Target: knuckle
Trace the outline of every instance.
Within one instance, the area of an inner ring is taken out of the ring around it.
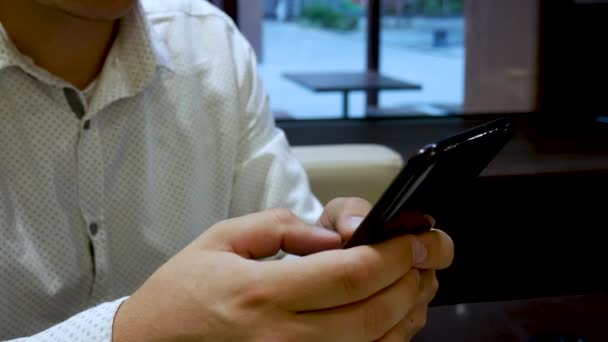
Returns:
[[[359,300],[364,295],[366,287],[367,281],[373,277],[373,266],[365,258],[361,258],[358,260],[345,260],[342,262],[337,263],[338,267],[337,274],[338,278],[343,290],[347,297],[353,300]]]
[[[267,290],[258,286],[253,285],[240,292],[239,299],[240,297],[239,303],[241,307],[251,308],[254,307],[261,307],[266,305],[270,302],[272,298]]]
[[[268,286],[260,286],[261,282],[257,281],[256,277],[249,277],[247,280],[242,282],[242,286],[238,288],[237,295],[237,303],[240,307],[249,308],[258,308],[266,306],[272,303],[275,299],[273,289]]]
[[[327,207],[336,209],[337,208],[345,209],[353,212],[349,214],[366,215],[372,207],[368,201],[362,198],[356,197],[340,197],[332,200],[328,203]]]
[[[358,265],[361,263],[358,262],[344,262],[340,267],[338,275],[341,284],[344,291],[348,298],[357,298],[361,292],[363,287],[362,280],[363,277],[359,274],[363,273],[360,269]]]
[[[275,208],[270,210],[270,214],[271,214],[278,225],[287,225],[291,224],[297,220],[297,218],[295,214],[291,211],[287,209],[283,208]]]
[[[371,204],[367,201],[364,199],[357,197],[351,197],[347,198],[344,198],[345,204],[346,207],[351,208],[356,208],[361,210],[365,210],[366,212],[360,214],[364,214],[371,209]]]
[[[348,199],[344,197],[338,197],[333,199],[328,202],[327,207],[334,207],[338,206],[342,203],[343,203]]]

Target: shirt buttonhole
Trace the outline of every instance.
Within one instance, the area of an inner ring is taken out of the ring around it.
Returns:
[[[92,236],[94,236],[98,234],[99,228],[97,223],[91,223],[89,226],[89,230]]]

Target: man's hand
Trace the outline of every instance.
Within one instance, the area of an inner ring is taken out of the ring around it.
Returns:
[[[341,237],[328,230],[310,227],[285,210],[272,210],[218,223],[160,268],[120,308],[114,321],[114,341],[202,341],[390,341],[412,336],[425,312],[417,312],[434,296],[434,275],[414,269],[442,269],[451,263],[451,240],[444,234],[436,230],[418,237],[404,236],[373,246],[361,246],[345,250],[337,249],[341,244]],[[290,260],[260,261],[255,260],[274,255],[281,250],[304,257]]]
[[[344,242],[348,240],[372,208],[371,204],[365,200],[360,198],[337,198],[328,203],[318,223],[322,227],[338,232],[342,238]],[[388,223],[394,225],[401,226],[406,229],[411,229],[416,230],[423,227],[428,228],[434,227],[435,223],[434,219],[430,216],[414,212],[406,212],[401,214],[395,219]]]
[[[343,242],[347,241],[370,211],[373,205],[361,198],[338,198],[328,203],[318,223],[323,227],[338,232],[342,238]],[[417,304],[410,314],[398,324],[394,328],[389,334],[390,339],[387,335],[387,340],[403,341],[412,339],[426,324],[428,306],[438,290],[439,285],[433,269],[418,268],[421,275],[420,294],[417,299]],[[400,225],[406,228],[433,227],[435,222],[432,217],[412,212],[408,212],[400,215],[395,221],[389,224]],[[451,264],[453,257],[453,242],[446,236],[445,245],[440,248],[445,259]],[[435,230],[425,236],[439,232]],[[425,254],[421,250],[419,255]]]

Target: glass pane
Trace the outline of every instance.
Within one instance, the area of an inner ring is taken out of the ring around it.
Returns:
[[[464,99],[465,73],[465,35],[464,0],[382,0],[381,49],[381,72],[401,80],[405,80],[421,85],[422,89],[417,91],[383,91],[380,95],[380,114],[389,115],[408,115],[413,114],[440,115],[461,112]]]
[[[263,52],[259,67],[261,75],[270,96],[272,109],[278,119],[285,117],[300,119],[335,118],[341,117],[343,110],[343,95],[338,91],[325,92],[316,92],[285,77],[284,73],[318,73],[325,74],[337,72],[364,72],[366,64],[366,7],[358,1],[350,0],[264,0],[263,38],[262,42]],[[349,112],[352,117],[363,116],[365,98],[363,92],[353,92],[349,97]]]
[[[323,118],[340,118],[348,111],[348,117],[426,115],[439,116],[464,113],[525,112],[534,110],[537,96],[538,24],[538,2],[525,0],[380,0],[380,76],[390,77],[390,82],[409,82],[415,89],[403,89],[403,83],[397,83],[401,89],[380,91],[377,103],[367,106],[365,93],[360,89],[350,91],[347,103],[341,91],[357,82],[356,78],[338,77],[327,80],[335,86],[331,91],[321,92],[311,86],[305,86],[285,77],[285,73],[318,73],[323,78],[332,73],[343,72],[365,73],[367,65],[368,8],[372,0],[257,0],[264,9],[260,72],[271,96],[272,108],[278,118],[312,119]]]

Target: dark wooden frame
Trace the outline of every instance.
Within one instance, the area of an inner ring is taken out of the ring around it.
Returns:
[[[378,73],[380,69],[380,35],[381,13],[381,0],[370,0],[368,3],[368,14],[367,18],[368,22],[367,43],[367,71],[369,72]],[[378,103],[378,91],[367,91],[367,107],[377,107]]]
[[[208,0],[218,7],[224,10],[225,13],[232,18],[236,25],[238,26],[239,22],[238,13],[238,0]]]

